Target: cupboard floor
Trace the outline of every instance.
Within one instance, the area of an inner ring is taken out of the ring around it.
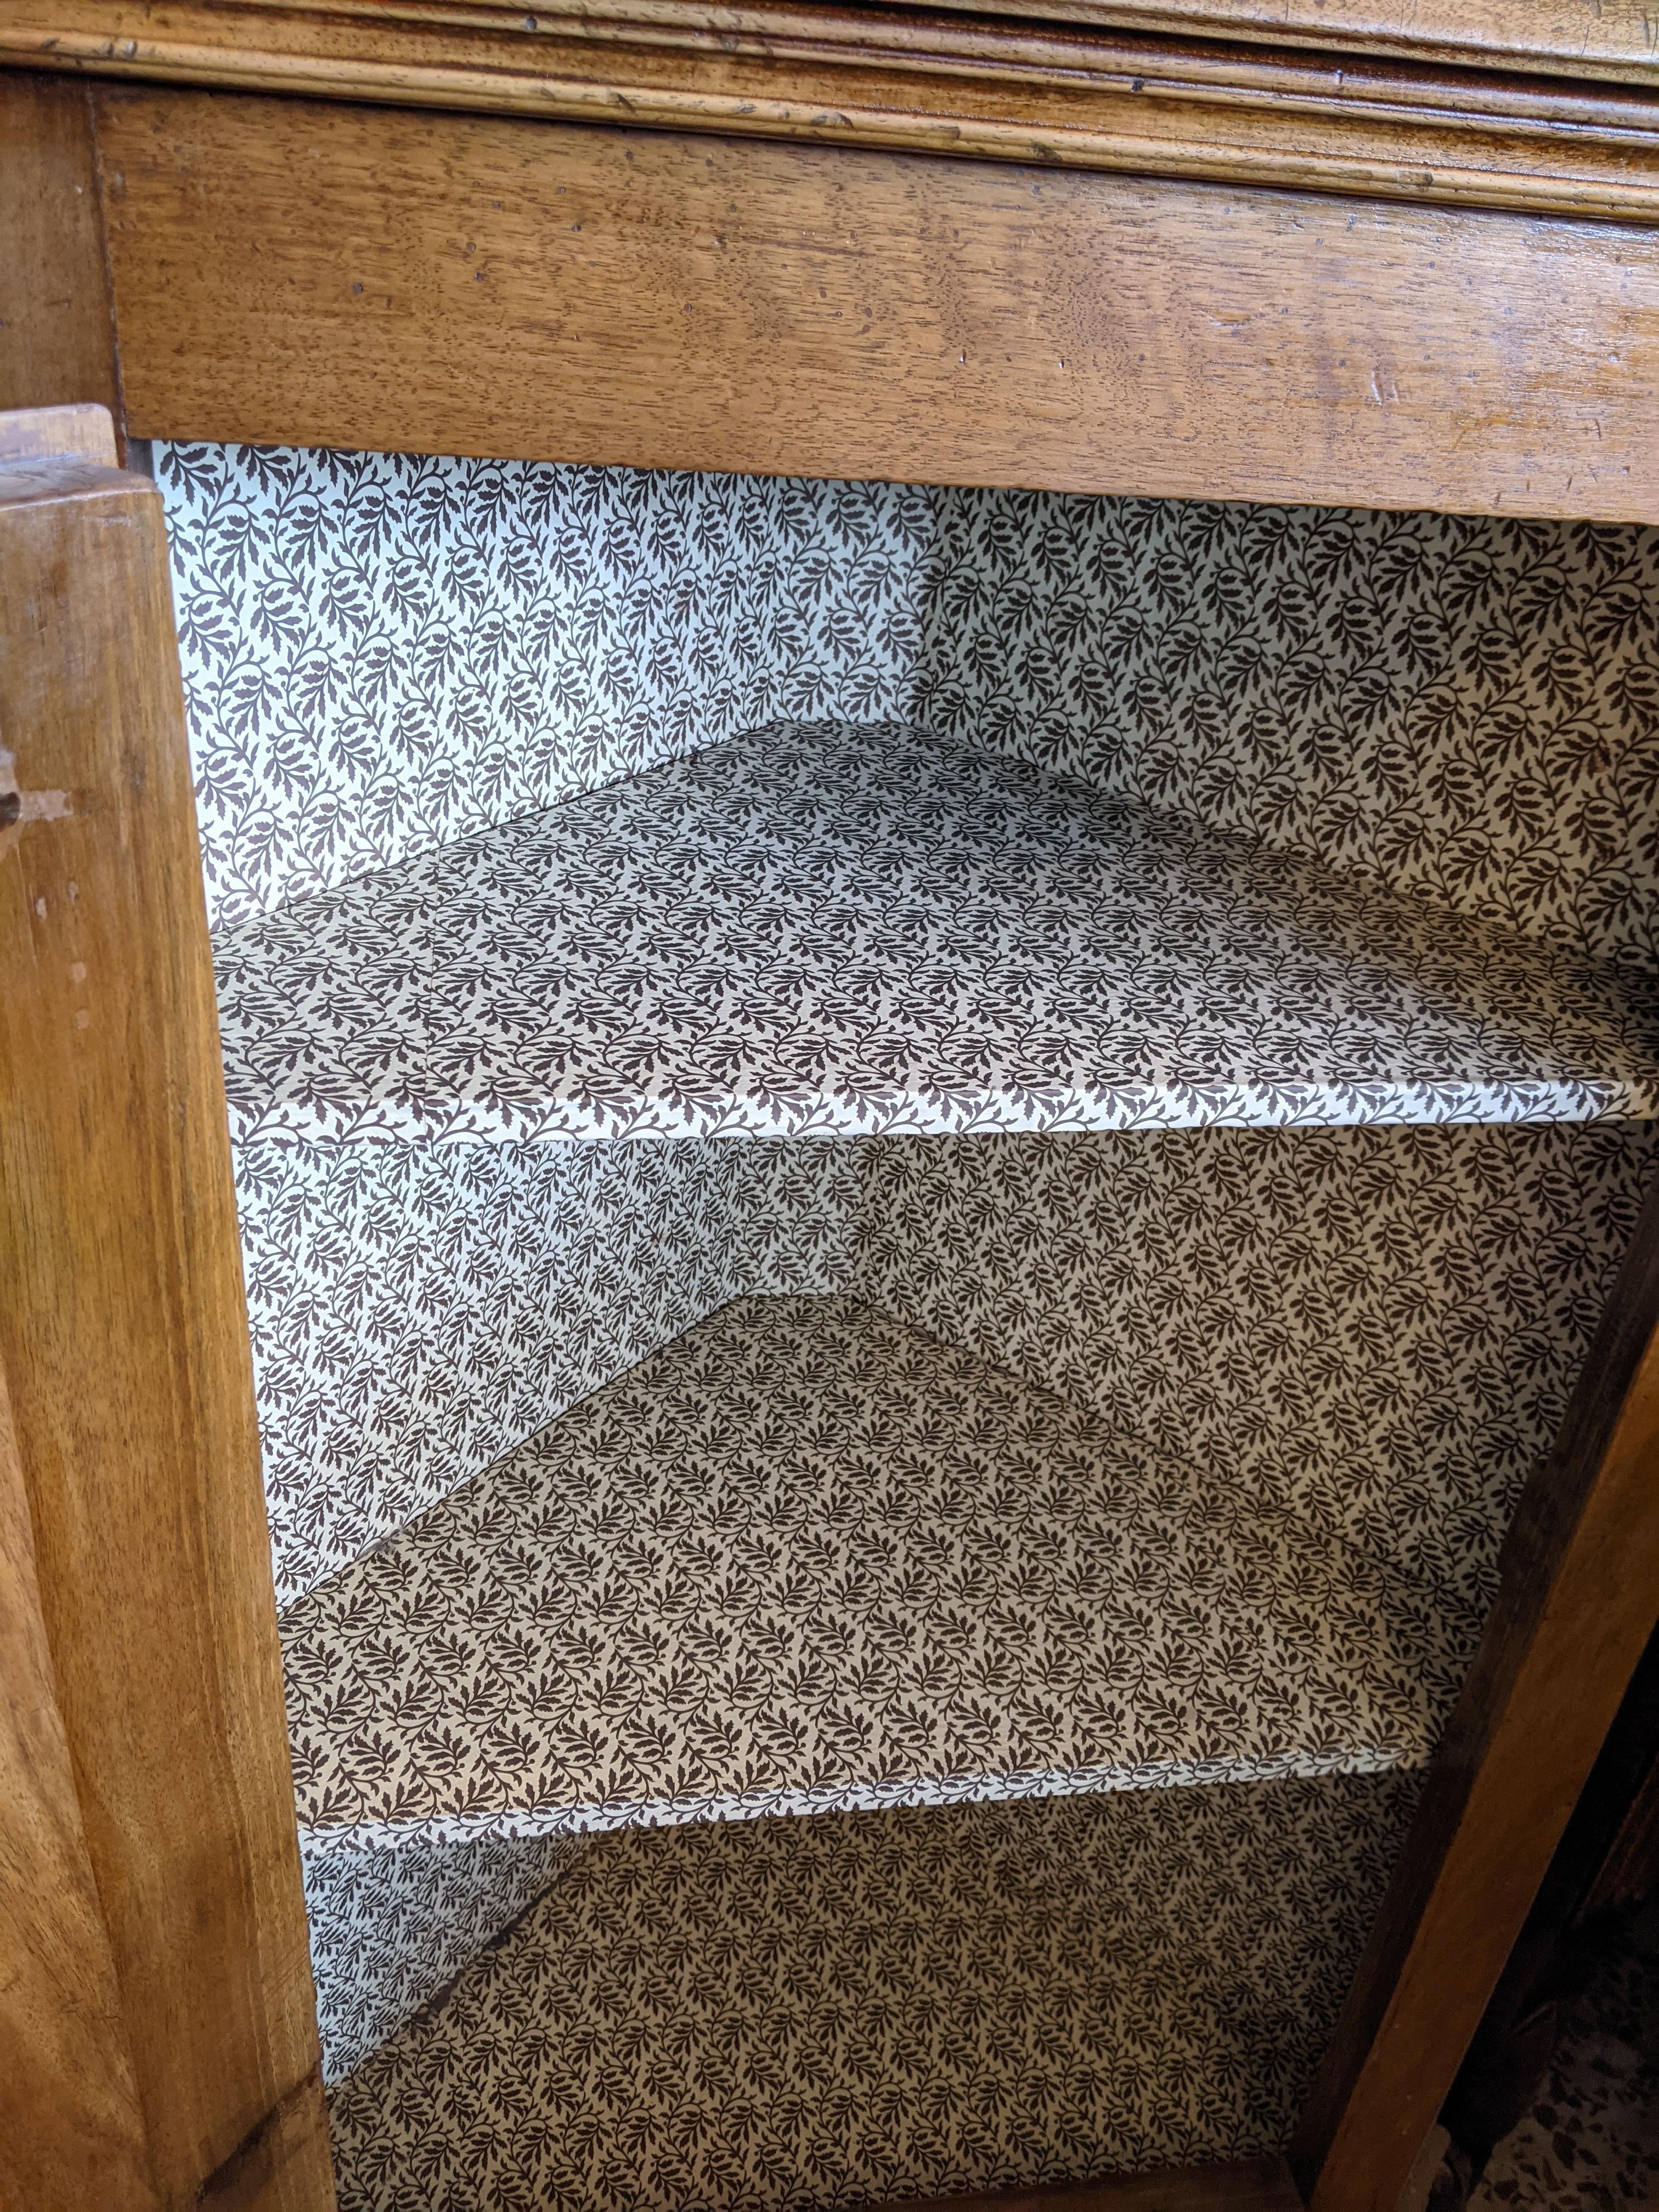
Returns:
[[[852,2204],[1265,2151],[1281,2142],[1322,2048],[1415,1792],[1410,1777],[1380,1776],[629,1832],[584,1843],[525,1918],[333,2092],[331,2114],[342,2212],[665,2212]]]

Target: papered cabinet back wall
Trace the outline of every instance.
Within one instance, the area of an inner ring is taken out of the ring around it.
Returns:
[[[302,1849],[343,2207],[826,2207],[1278,2151],[1302,2103],[1496,1587],[1498,1553],[1522,1480],[1553,1437],[1652,1170],[1659,1091],[1659,538],[1642,528],[665,474],[173,442],[150,456],[166,502],[221,1014]]]

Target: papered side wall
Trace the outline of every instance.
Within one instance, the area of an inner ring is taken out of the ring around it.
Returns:
[[[289,1603],[595,1389],[736,1296],[831,1291],[846,1281],[857,1201],[856,1158],[848,1147],[738,1140],[691,1145],[240,1146],[234,1159],[277,1601]]]
[[[168,513],[210,916],[223,925],[776,719],[912,720],[1198,819],[1598,954],[1659,965],[1659,532],[1622,526],[878,486],[179,444],[155,448]]]
[[[896,488],[205,445],[157,444],[155,467],[167,504],[210,918],[218,927],[787,714],[880,720],[905,714],[917,650],[930,508],[927,494]]]
[[[965,2193],[1131,2168],[1258,2154],[1279,2147],[1304,2098],[1414,1797],[1413,1778],[1389,1776],[635,1831],[582,1844],[523,1922],[333,2092],[330,2111],[342,2212],[489,2205],[507,2212],[747,2212]]]
[[[872,1140],[863,1147],[856,1284],[891,1313],[1099,1412],[1112,1428],[1294,1509],[1310,1522],[1482,1608],[1493,1595],[1496,1553],[1521,1484],[1553,1437],[1659,1153],[1655,1124],[1533,1127],[1207,1131],[1124,1135]]]
[[[568,1838],[545,1838],[530,1841],[483,1836],[462,1844],[420,1842],[393,1850],[330,1850],[301,1830],[301,1850],[325,2081],[330,2087],[347,2075],[540,1896],[582,1847]]]
[[[1594,955],[1659,964],[1659,532],[1637,527],[966,490],[936,493],[915,720],[1189,817],[1518,927]]]

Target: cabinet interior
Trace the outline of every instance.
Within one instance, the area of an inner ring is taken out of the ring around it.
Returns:
[[[460,2187],[507,2206],[816,2205],[977,2190],[1277,2149],[1296,2114],[1492,1597],[1509,1512],[1559,1420],[1650,1170],[1659,1094],[1659,536],[1634,526],[1125,500],[171,444],[153,456],[167,505],[223,1042],[308,1906],[343,2207],[403,2207]]]

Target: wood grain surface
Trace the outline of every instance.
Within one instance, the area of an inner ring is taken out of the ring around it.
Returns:
[[[159,2212],[117,1974],[88,1848],[41,1609],[32,1527],[2,1370],[0,1373],[0,1678],[6,1688],[0,1703],[0,2204],[8,2212],[77,2212],[100,2203],[126,2212]]]
[[[1504,1549],[1501,1590],[1291,2149],[1291,2164],[1314,2212],[1392,2212],[1414,2154],[1438,2113],[1659,1613],[1659,1184],[1651,1192],[1553,1453],[1527,1486]]]
[[[118,465],[114,426],[107,408],[94,404],[76,404],[0,413],[0,465],[26,459],[79,459],[107,467]]]
[[[108,410],[117,426],[119,459],[121,407],[112,305],[103,236],[89,94],[73,81],[0,72],[0,412],[88,402]]]
[[[148,482],[78,460],[0,466],[0,1353],[10,1400],[6,1477],[26,1492],[46,1651],[22,1654],[29,1705],[13,1717],[42,1778],[38,1828],[61,1863],[67,1915],[57,1940],[72,1946],[89,1995],[84,2018],[67,1979],[40,2033],[76,2042],[88,2073],[63,2081],[40,2120],[67,2128],[76,2106],[93,2106],[125,2166],[73,2203],[109,2212],[145,2203],[130,2124],[135,2090],[159,2203],[230,2212],[321,2212],[332,2203],[215,1012],[161,502]],[[96,1891],[132,2067],[125,2078],[100,1955],[73,1864],[82,1848]],[[9,1598],[28,1631],[13,1504]],[[81,1839],[61,1789],[64,1753],[72,1768]],[[24,1971],[52,1982],[53,1960],[25,1953]]]
[[[1659,517],[1659,232],[893,155],[216,94],[102,88],[95,94],[127,402],[133,434],[1195,497],[1644,520]]]
[[[1329,46],[1341,50],[1486,61],[1517,69],[1650,82],[1659,76],[1659,24],[1640,0],[1041,0],[1042,15],[1095,24],[1146,26],[1161,31],[1210,32],[1254,40]],[[1010,13],[1004,0],[958,0],[967,9],[999,15]],[[896,0],[898,5],[931,4],[931,0]]]
[[[870,147],[1643,222],[1659,220],[1659,86],[1605,85],[1109,29],[801,0],[750,0],[718,8],[697,0],[621,0],[607,13],[573,0],[528,15],[493,8],[405,6],[323,10],[289,0],[252,0],[236,7],[131,0],[14,0],[0,10],[0,63],[245,91],[264,91]]]

